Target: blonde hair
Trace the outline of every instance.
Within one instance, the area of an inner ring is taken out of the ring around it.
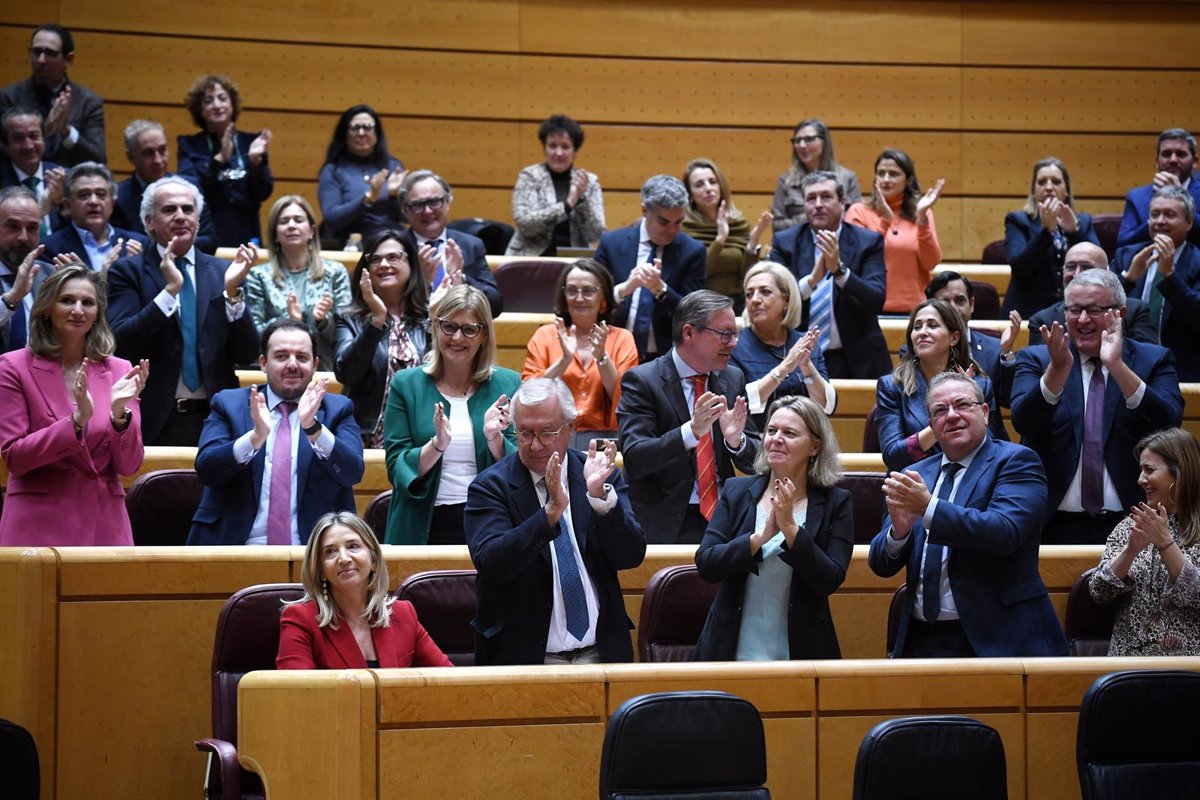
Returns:
[[[308,245],[308,258],[307,269],[309,282],[319,282],[325,280],[325,266],[321,258],[317,232],[318,225],[315,213],[308,201],[300,195],[285,195],[276,201],[269,212],[267,224],[264,234],[268,252],[272,279],[277,287],[283,288],[286,280],[285,274],[288,270],[284,262],[281,245],[277,238],[278,221],[284,210],[291,205],[297,205],[301,207],[308,219],[312,232]]]
[[[812,438],[821,445],[816,455],[811,458],[808,470],[808,485],[823,487],[835,487],[843,477],[840,462],[840,448],[828,416],[816,402],[805,396],[790,395],[779,398],[772,403],[767,414],[767,425],[778,411],[789,410],[799,416]],[[755,471],[761,475],[769,472],[765,447],[760,447],[754,463]]]
[[[743,280],[743,294],[750,279],[765,272],[773,277],[777,287],[788,304],[781,324],[786,328],[797,328],[802,321],[802,304],[798,282],[790,270],[777,262],[760,261],[748,269]],[[744,308],[742,315],[743,324],[747,328],[751,327],[749,308]]]
[[[92,327],[85,336],[84,355],[91,360],[101,360],[114,353],[116,344],[115,338],[107,321],[107,284],[101,273],[79,264],[73,264],[55,270],[42,283],[33,301],[30,316],[28,346],[35,355],[54,360],[59,360],[62,348],[56,337],[49,318],[50,310],[57,300],[67,282],[78,279],[85,280],[93,286],[96,296],[97,317]]]
[[[370,552],[372,561],[372,571],[369,577],[367,589],[367,603],[362,615],[371,627],[387,627],[390,623],[390,608],[395,599],[389,595],[389,577],[380,544],[371,527],[361,518],[352,512],[338,511],[325,514],[317,521],[307,542],[301,572],[301,580],[306,594],[297,603],[312,601],[318,606],[318,626],[337,628],[337,620],[342,616],[335,602],[329,595],[327,585],[322,573],[322,539],[325,532],[337,525],[348,528],[360,536]]]
[[[479,383],[489,379],[497,361],[497,349],[495,341],[493,320],[488,299],[478,288],[465,284],[452,287],[430,310],[432,342],[429,351],[428,362],[422,369],[436,381],[443,377],[445,368],[440,349],[440,334],[438,322],[464,310],[472,312],[483,326],[485,339],[476,354],[471,376],[472,382]]]

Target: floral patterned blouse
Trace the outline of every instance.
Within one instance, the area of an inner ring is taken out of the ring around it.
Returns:
[[[1130,538],[1133,520],[1127,516],[1110,534],[1099,567],[1090,580],[1089,591],[1095,601],[1103,604],[1118,602],[1119,606],[1110,645],[1109,656],[1200,656],[1200,552],[1200,543],[1181,548],[1187,562],[1173,584],[1161,556],[1154,547],[1148,546],[1135,557],[1124,582],[1112,572],[1111,564],[1124,549]],[[1169,531],[1178,544],[1179,534],[1176,516],[1169,517]]]

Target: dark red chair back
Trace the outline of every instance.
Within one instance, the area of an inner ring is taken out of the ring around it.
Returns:
[[[560,276],[565,264],[560,261],[538,259],[509,261],[495,270],[494,277],[504,298],[504,310],[514,312],[552,313],[554,309],[555,291]]]
[[[1095,602],[1088,591],[1088,582],[1097,569],[1093,566],[1076,579],[1068,595],[1064,627],[1069,646],[1069,654],[1073,656],[1107,656],[1116,614],[1116,604],[1102,605]]]
[[[380,543],[384,541],[390,505],[392,490],[387,490],[375,496],[369,503],[364,513],[363,518],[371,528]]]
[[[881,528],[885,507],[882,488],[886,473],[870,472],[845,472],[838,486],[849,491],[852,497],[854,525],[854,540],[856,544],[868,544]]]
[[[1107,255],[1111,262],[1114,258],[1118,248],[1117,241],[1123,214],[1108,213],[1110,214],[1096,214],[1092,216],[1092,223],[1100,245]]]
[[[395,594],[398,599],[411,602],[416,610],[418,620],[445,655],[457,666],[470,666],[475,664],[475,633],[470,623],[476,612],[477,596],[475,584],[476,570],[435,570],[416,573],[405,579]]]
[[[902,583],[893,594],[889,609],[886,637],[886,657],[891,658],[896,657],[895,648],[900,620],[905,611],[908,590],[906,583]]]
[[[991,320],[1002,319],[1001,310],[1001,304],[998,291],[992,283],[984,281],[970,280],[975,304],[972,319]]]
[[[999,240],[991,242],[985,246],[981,256],[981,264],[1007,264],[1007,259],[1005,249],[1005,244],[1003,240]]]
[[[679,662],[691,660],[710,608],[720,585],[702,580],[694,564],[666,567],[653,575],[644,591],[638,628],[638,646],[639,660],[643,662]]]
[[[134,544],[138,546],[181,546],[185,544],[204,486],[194,469],[166,469],[148,472],[137,478],[127,492],[125,502],[131,525]]]
[[[880,453],[881,450],[877,425],[876,421],[877,409],[876,405],[873,404],[866,417],[863,431],[862,452],[869,453]]]

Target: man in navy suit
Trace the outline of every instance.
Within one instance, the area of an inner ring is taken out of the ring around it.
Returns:
[[[302,323],[283,318],[270,324],[263,332],[259,364],[267,377],[267,385],[219,391],[212,399],[212,412],[205,422],[196,459],[196,470],[205,486],[186,544],[193,545],[305,545],[317,520],[328,511],[355,511],[353,487],[362,478],[364,467],[362,440],[350,399],[326,392],[327,379],[311,380],[319,362],[315,355],[315,335]]]
[[[602,235],[594,258],[612,273],[617,308],[613,318],[614,324],[632,330],[641,362],[645,363],[669,349],[673,316],[681,298],[707,285],[706,248],[680,229],[688,202],[688,191],[678,179],[668,175],[656,175],[645,181],[641,191],[643,221]]]
[[[118,258],[140,254],[149,244],[148,239],[140,233],[112,226],[110,222],[113,209],[115,186],[110,172],[105,166],[92,162],[84,162],[68,170],[63,186],[65,205],[69,223],[44,241],[46,258],[73,253],[84,264],[98,271],[105,271]]]
[[[62,199],[62,185],[66,171],[58,165],[44,159],[45,143],[43,138],[41,114],[32,108],[18,106],[9,109],[0,116],[0,129],[3,133],[4,152],[8,160],[0,163],[0,188],[24,186],[34,193],[37,198],[42,218],[41,233],[43,239],[65,224],[57,209]]]
[[[1150,203],[1149,231],[1153,238],[1149,245],[1136,244],[1118,250],[1112,268],[1120,277],[1125,290],[1148,303],[1152,323],[1158,331],[1157,341],[1174,352],[1181,382],[1200,382],[1200,348],[1196,347],[1200,326],[1200,249],[1188,239],[1189,232],[1195,229],[1194,223],[1196,204],[1192,197],[1180,187],[1165,186],[1156,191]]]
[[[405,234],[416,247],[431,295],[444,279],[454,284],[464,282],[481,290],[488,298],[493,317],[499,316],[503,309],[503,298],[487,263],[484,243],[478,237],[447,227],[449,212],[453,197],[450,185],[439,175],[428,170],[417,170],[408,174],[401,186],[397,198],[409,226]],[[447,253],[448,249],[457,249],[457,253]]]
[[[1066,331],[1056,323],[1040,332],[1047,344],[1025,348],[1018,354],[1012,393],[1012,421],[1025,443],[1039,454],[1048,477],[1047,520],[1042,542],[1054,544],[1101,544],[1124,515],[1143,496],[1138,486],[1138,463],[1131,456],[1135,444],[1149,432],[1181,424],[1183,404],[1172,354],[1163,347],[1132,341],[1122,336],[1125,295],[1116,276],[1107,270],[1094,269],[1078,273],[1066,289]]]
[[[1014,357],[1012,347],[1020,328],[1020,315],[1015,311],[1010,313],[1010,325],[1004,329],[999,338],[974,328],[969,328],[969,344],[972,356],[991,379],[998,404],[1008,408]],[[935,272],[925,291],[926,298],[942,300],[952,304],[966,323],[970,322],[975,311],[974,287],[970,281],[951,269]],[[901,348],[900,357],[904,358],[908,349],[906,345]]]
[[[987,434],[988,409],[977,382],[960,373],[943,373],[931,379],[926,400],[932,428],[943,453],[924,459],[905,472],[891,472],[884,485],[888,514],[881,530],[871,542],[868,561],[873,572],[887,578],[906,567],[908,592],[895,643],[894,656],[927,658],[970,657],[1066,656],[1068,646],[1039,573],[1038,554],[1047,481],[1036,454],[1023,446],[991,439]]]
[[[1156,154],[1156,173],[1151,183],[1131,189],[1126,196],[1124,210],[1117,241],[1118,249],[1152,241],[1149,229],[1151,201],[1156,191],[1166,186],[1180,187],[1189,193],[1195,204],[1200,204],[1200,181],[1193,176],[1197,152],[1197,142],[1195,136],[1183,128],[1172,128],[1163,131],[1158,138]],[[1188,239],[1194,244],[1200,245],[1200,229],[1194,229]]]
[[[592,442],[587,454],[569,449],[577,409],[570,391],[559,379],[536,378],[523,383],[512,398],[512,417],[519,449],[478,475],[469,487],[464,519],[466,541],[477,572],[477,613],[471,624],[476,632],[476,665],[489,665],[627,662],[634,660],[629,631],[633,626],[626,613],[617,572],[641,565],[646,549],[645,536],[631,510],[624,480],[615,465],[615,442]]]
[[[247,312],[242,284],[258,255],[252,246],[242,245],[233,264],[196,251],[194,245],[203,199],[196,186],[179,177],[166,177],[148,186],[142,202],[142,218],[154,245],[138,256],[115,261],[108,273],[108,318],[117,342],[117,355],[132,361],[149,358],[152,370],[141,401],[143,441],[149,445],[195,446],[210,408],[209,398],[219,390],[238,387],[235,365],[252,363],[258,350],[256,331],[251,317]]]
[[[843,221],[844,204],[843,187],[834,172],[815,171],[807,174],[799,183],[805,199],[806,223],[779,233],[774,239],[770,259],[789,268],[797,278],[803,303],[802,327],[820,327],[821,345],[830,378],[873,379],[892,371],[891,357],[878,320],[886,293],[886,271],[883,241],[879,234]]]
[[[117,184],[116,197],[112,219],[112,225],[134,231],[142,232],[141,203],[145,188],[161,178],[176,175],[169,171],[169,150],[164,129],[158,122],[136,118],[125,127],[124,136],[126,156],[133,168],[133,175]],[[216,236],[209,207],[205,205],[201,214],[195,246],[204,253],[213,254],[217,247]],[[185,176],[180,176],[188,180],[199,187],[197,182]]]
[[[24,348],[27,343],[32,302],[40,285],[53,269],[53,265],[37,259],[43,251],[39,246],[40,213],[35,195],[24,187],[18,186],[0,189],[0,354]]]
[[[652,544],[699,544],[704,534],[723,482],[734,475],[734,467],[751,474],[762,438],[748,415],[744,376],[739,368],[728,363],[739,337],[731,299],[703,288],[685,297],[676,310],[673,325],[673,349],[653,361],[627,370],[622,377],[617,413],[623,463],[631,481],[630,495],[635,513]],[[714,483],[701,482],[700,476],[714,476]]]

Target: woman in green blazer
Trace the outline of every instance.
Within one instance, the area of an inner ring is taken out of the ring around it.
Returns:
[[[463,517],[467,488],[476,475],[516,449],[515,435],[510,428],[509,399],[521,382],[518,373],[495,365],[496,347],[489,301],[480,290],[465,284],[452,287],[431,311],[432,344],[427,365],[398,371],[392,381],[384,415],[384,442],[387,469],[393,488],[385,540],[386,544],[464,544]]]

